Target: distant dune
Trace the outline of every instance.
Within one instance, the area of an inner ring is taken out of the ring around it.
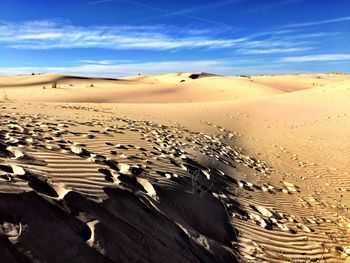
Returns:
[[[273,88],[265,84],[256,83],[247,78],[227,77],[205,75],[195,79],[190,78],[191,74],[170,74],[155,76],[145,76],[131,77],[123,79],[110,79],[87,77],[68,76],[53,74],[44,74],[46,75],[4,77],[0,77],[0,87],[8,93],[8,96],[16,100],[45,101],[68,102],[99,102],[140,103],[167,103],[190,102],[206,102],[213,101],[232,100],[240,98],[250,98],[260,96],[267,96],[281,93],[280,89]],[[52,89],[52,83],[57,83],[57,89]]]
[[[87,262],[348,262],[350,258],[350,132],[350,76],[343,74],[312,74],[257,76],[222,76],[205,73],[175,73],[170,74],[113,78],[86,77],[57,74],[0,77],[0,257],[7,262],[49,262],[53,256],[66,263],[73,258]]]
[[[62,102],[131,103],[177,103],[200,102],[226,101],[240,99],[249,99],[280,94],[322,86],[331,83],[343,81],[350,78],[348,75],[332,75],[328,74],[310,75],[231,77],[218,76],[206,73],[199,74],[180,73],[152,76],[140,76],[123,78],[119,79],[48,74],[29,76],[18,76],[0,77],[0,88],[7,93],[10,98],[17,100]],[[56,89],[52,88],[53,83],[56,83]]]

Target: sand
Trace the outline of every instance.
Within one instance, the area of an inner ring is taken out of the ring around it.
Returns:
[[[53,262],[67,262],[73,259],[83,262],[337,262],[350,261],[350,216],[348,212],[350,204],[350,132],[350,76],[341,74],[302,74],[298,75],[229,77],[206,74],[177,73],[153,76],[138,76],[115,79],[54,74],[0,77],[0,255],[4,262]]]

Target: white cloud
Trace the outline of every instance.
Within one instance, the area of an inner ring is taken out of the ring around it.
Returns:
[[[242,50],[242,53],[245,54],[272,54],[285,53],[296,52],[300,52],[310,50],[313,48],[300,48],[296,47],[294,48],[280,48],[262,49],[252,49]]]
[[[282,62],[319,62],[338,61],[343,61],[350,60],[350,54],[321,54],[317,55],[307,55],[303,56],[285,57],[280,59],[279,61]]]
[[[206,72],[225,75],[244,75],[279,74],[287,74],[300,73],[300,70],[290,67],[280,63],[266,63],[254,59],[252,60],[238,61],[234,64],[228,60],[206,60],[184,61],[170,61],[134,63],[114,64],[97,64],[94,62],[91,64],[81,64],[76,66],[56,67],[22,67],[0,68],[0,75],[13,75],[37,73],[59,73],[77,75],[102,76],[114,77],[127,76],[133,76],[139,74],[157,74],[181,72]]]
[[[19,23],[0,22],[0,45],[10,48],[34,50],[59,49],[88,48],[96,48],[120,50],[167,50],[205,48],[206,49],[231,49],[237,51],[243,51],[243,54],[256,54],[281,53],[285,48],[289,52],[301,51],[302,48],[306,50],[311,48],[307,39],[318,37],[322,37],[325,33],[303,34],[295,34],[290,37],[290,30],[279,31],[262,34],[255,34],[237,37],[228,37],[218,37],[220,27],[208,29],[184,28],[159,26],[77,26],[66,23],[61,23],[49,21],[34,21]],[[249,49],[254,50],[249,53]]]
[[[239,55],[250,55],[263,56],[275,54],[293,53],[304,55],[306,51],[316,49],[320,44],[319,40],[325,37],[327,32],[299,33],[294,28],[236,36],[237,32],[220,32],[221,27],[211,28],[182,28],[171,26],[154,25],[150,26],[128,26],[122,25],[100,26],[78,26],[62,21],[30,21],[18,23],[12,23],[0,21],[0,48],[5,48],[36,50],[61,49],[72,49],[79,48],[86,49],[93,48],[117,50],[141,50],[170,51],[184,49],[224,49],[231,50],[232,54]],[[112,64],[118,62],[124,63],[132,61],[111,61],[103,60],[80,62],[84,64]],[[348,16],[342,18],[319,21],[317,23],[326,23],[347,20]],[[339,31],[327,34],[335,35],[340,35]],[[311,22],[307,25],[315,24],[316,22]],[[222,1],[225,3],[230,1]]]
[[[83,64],[87,64],[104,65],[109,65],[119,63],[128,63],[135,62],[132,60],[101,60],[97,60],[88,59],[84,60],[77,61]]]
[[[231,65],[224,61],[218,60],[199,60],[197,61],[169,61],[155,62],[135,63],[113,64],[82,64],[77,66],[67,67],[24,67],[0,68],[0,74],[5,75],[28,74],[33,72],[38,73],[56,73],[77,74],[88,75],[111,76],[117,77],[122,76],[142,74],[155,74],[175,72],[201,72],[201,71],[214,73],[231,75],[235,74],[234,69]]]
[[[59,73],[77,75],[102,76],[114,77],[127,76],[133,76],[139,74],[157,74],[181,72],[206,72],[225,75],[250,75],[273,74],[289,74],[300,73],[300,69],[298,67],[288,66],[280,61],[276,61],[273,63],[268,63],[264,60],[253,59],[239,60],[236,63],[229,60],[205,60],[183,61],[140,62],[115,64],[98,64],[99,61],[91,61],[91,63],[85,64],[88,60],[76,66],[48,67],[22,67],[0,68],[0,75],[13,75],[37,73]]]
[[[167,50],[183,48],[227,48],[232,47],[244,41],[244,38],[230,39],[225,39],[208,37],[204,34],[193,33],[193,30],[188,30],[176,28],[167,28],[160,26],[96,26],[84,27],[45,21],[33,21],[35,22],[13,23],[0,22],[0,42],[3,42],[8,47],[19,49],[34,49],[32,50],[59,48],[95,48],[118,49],[134,49],[157,50]]]
[[[114,2],[123,2],[128,3],[133,5],[151,10],[160,13],[160,15],[150,18],[142,19],[135,22],[139,22],[138,23],[170,16],[180,16],[207,23],[218,25],[224,25],[226,24],[206,18],[193,15],[192,13],[207,9],[211,9],[212,10],[216,8],[235,3],[241,2],[247,0],[230,0],[218,1],[201,5],[197,5],[193,7],[181,9],[180,10],[172,11],[162,8],[160,8],[152,4],[144,4],[146,3],[130,0],[99,0],[95,1],[88,2],[85,4],[93,5]]]
[[[286,28],[290,28],[307,27],[320,25],[333,23],[350,21],[350,16],[344,16],[346,17],[341,17],[330,19],[321,20],[315,21],[310,22],[300,23],[289,24],[284,26]]]
[[[243,2],[246,0],[223,0],[225,1],[220,1],[210,2],[206,4],[200,5],[196,5],[196,6],[178,10],[176,11],[170,12],[166,12],[161,16],[168,16],[185,15],[185,16],[189,14],[204,10],[208,10],[209,9],[211,10],[228,5],[241,2]],[[197,18],[199,17],[194,17]]]
[[[63,36],[61,33],[41,33],[37,34],[28,34],[20,35],[16,38],[19,40],[38,40],[53,39],[57,39]]]
[[[270,9],[271,9],[282,6],[289,5],[305,1],[306,0],[286,0],[282,1],[274,1],[270,3],[267,3],[264,1],[263,0],[261,5],[258,5],[247,10],[249,12],[253,12],[264,11]]]

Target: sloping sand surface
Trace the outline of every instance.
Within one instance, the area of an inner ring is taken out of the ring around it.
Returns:
[[[255,76],[251,78],[255,83],[259,83],[265,85],[288,92],[319,87],[329,84],[332,84],[344,81],[350,79],[349,75],[335,74],[300,74],[296,75],[286,75],[264,76]]]
[[[154,76],[139,76],[117,79],[83,78],[63,75],[15,76],[0,78],[0,95],[4,93],[0,107],[0,256],[8,262],[48,262],[55,256],[58,262],[70,261],[72,257],[87,262],[292,262],[346,262],[350,260],[350,216],[348,212],[350,204],[350,147],[350,79],[348,75],[333,74],[237,77],[183,73]],[[58,88],[50,87],[56,81]]]
[[[243,98],[252,98],[262,96],[268,96],[283,93],[279,90],[262,84],[257,84],[246,78],[228,78],[220,76],[205,76],[194,79],[190,78],[191,74],[169,74],[157,76],[145,76],[120,79],[104,79],[92,77],[88,78],[69,76],[65,76],[54,74],[47,74],[45,75],[24,76],[16,77],[0,77],[0,84],[3,94],[6,92],[8,98],[13,100],[30,101],[75,102],[118,103],[177,103],[200,102],[231,100]],[[52,88],[54,83],[56,83],[56,87]]]

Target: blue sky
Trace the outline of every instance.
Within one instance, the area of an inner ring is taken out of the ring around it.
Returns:
[[[328,72],[333,71],[350,73],[350,0],[221,0],[216,1],[200,0],[157,1],[151,0],[0,0],[0,74],[20,74],[34,72],[56,72],[78,74],[116,76],[142,74],[153,74],[171,72],[192,72],[203,71],[227,75]]]

